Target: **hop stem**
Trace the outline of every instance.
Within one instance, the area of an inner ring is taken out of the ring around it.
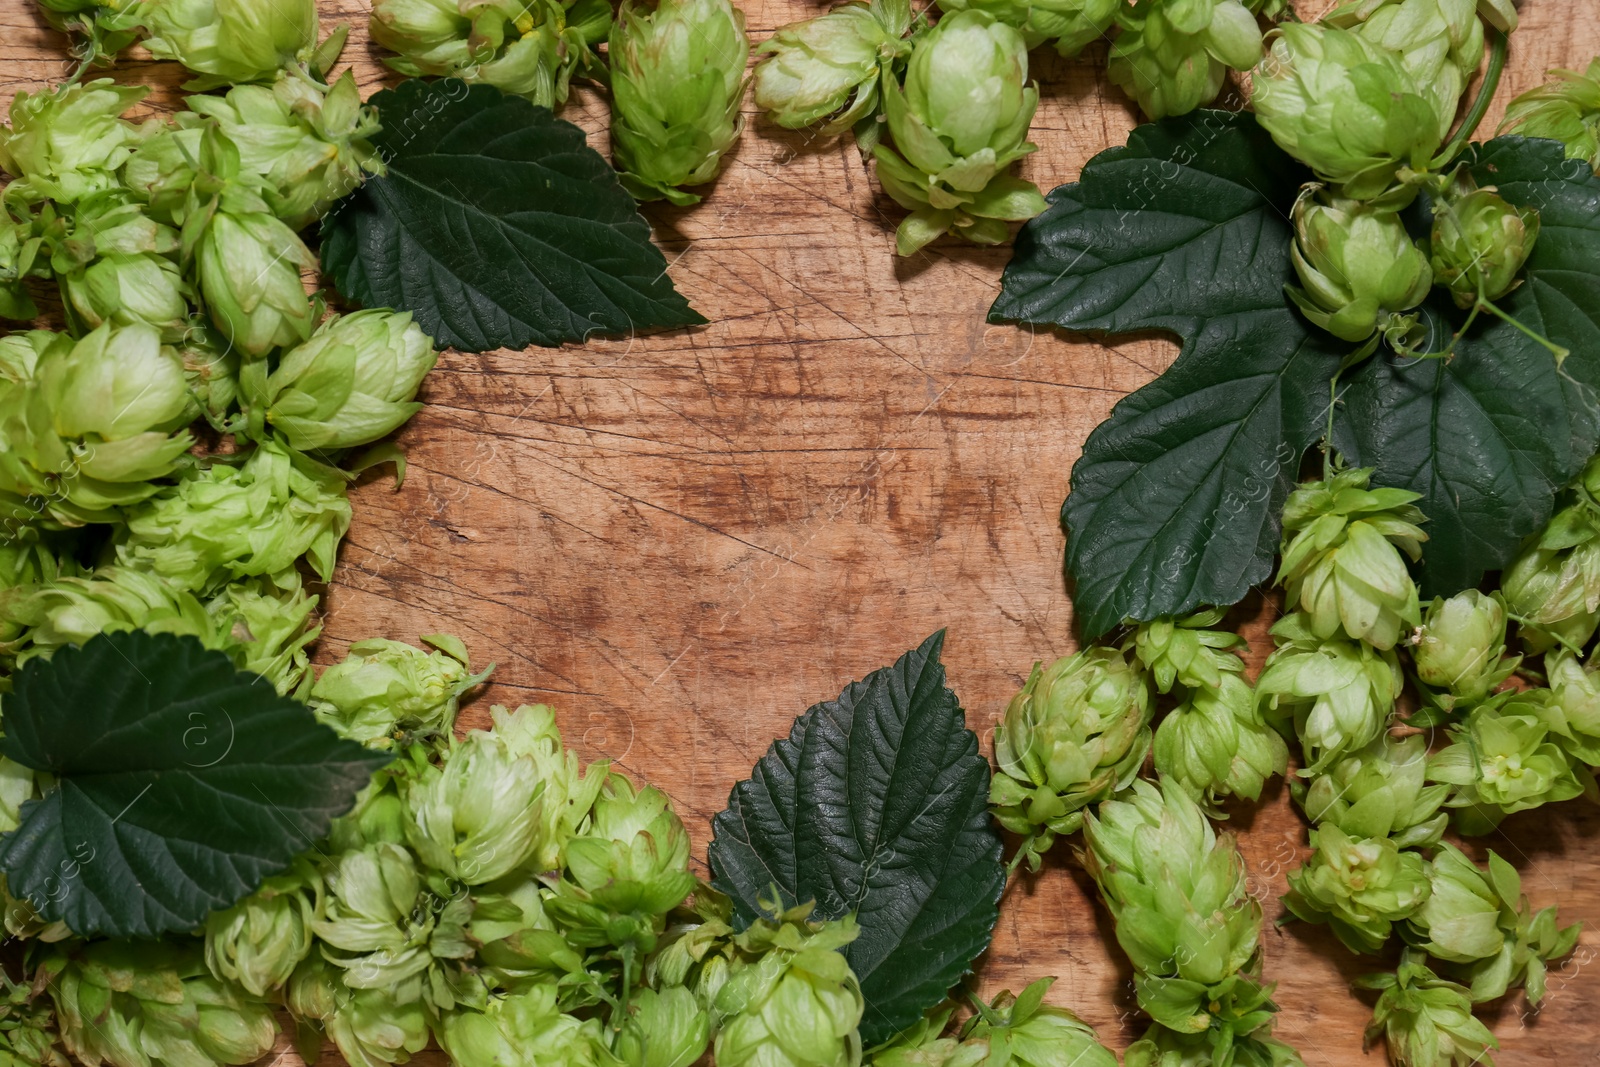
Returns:
[[[1508,36],[1494,27],[1488,27],[1491,44],[1490,60],[1484,79],[1472,104],[1454,136],[1433,162],[1431,169],[1440,170],[1449,165],[1465,147],[1485,116],[1502,76],[1508,57]]]

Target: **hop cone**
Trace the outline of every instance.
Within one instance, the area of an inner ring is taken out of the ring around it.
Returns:
[[[350,1067],[383,1067],[390,1064],[403,1064],[429,1044],[429,1015],[421,1001],[398,1002],[388,990],[380,988],[352,988],[346,985],[341,970],[314,952],[297,968],[288,986],[286,1004],[298,1026],[297,1045],[307,1063],[315,1060],[324,1034],[332,1040]]]
[[[285,986],[298,964],[313,950],[310,922],[319,909],[322,888],[321,877],[303,856],[286,874],[267,879],[254,893],[227,909],[211,913],[205,926],[205,949],[207,966],[219,981],[236,983],[255,997],[265,997]]]
[[[318,22],[314,0],[155,0],[142,6],[142,17],[149,34],[145,44],[158,58],[175,60],[204,77],[189,84],[193,88],[207,88],[221,84],[266,80],[310,52],[316,41]]]
[[[1000,771],[992,778],[990,801],[998,821],[1007,829],[1031,837],[1027,852],[1033,865],[1059,834],[1070,834],[1082,826],[1085,810],[1126,786],[1138,772],[1150,748],[1151,695],[1141,674],[1120,651],[1096,646],[1061,659],[1044,669],[1036,664],[1025,687],[1014,697],[995,729],[995,752]]]
[[[1474,708],[1463,723],[1450,727],[1451,744],[1430,758],[1429,778],[1455,787],[1447,805],[1455,809],[1456,828],[1466,835],[1487,834],[1508,814],[1594,792],[1595,784],[1586,767],[1575,763],[1551,738],[1546,721],[1551,713],[1541,706],[1553,700],[1550,690],[1536,689],[1507,694]]]
[[[1549,731],[1550,739],[1567,753],[1574,764],[1600,765],[1600,681],[1596,680],[1591,657],[1581,665],[1575,655],[1563,649],[1544,656],[1545,673],[1551,692],[1551,699],[1530,703],[1527,708],[1538,715]]]
[[[902,86],[889,79],[882,84],[884,109],[894,146],[879,144],[874,149],[879,179],[892,198],[912,212],[897,230],[897,253],[908,256],[945,232],[958,234],[979,243],[996,244],[1008,238],[1008,222],[1032,218],[1047,206],[1036,185],[1008,174],[1010,164],[1037,149],[1025,140],[1037,103],[1037,89],[1027,83],[1027,48],[1021,33],[981,10],[966,10],[947,15],[915,41]]]
[[[753,76],[755,102],[781,126],[796,129],[827,119],[823,133],[839,133],[879,110],[880,78],[884,63],[910,50],[903,38],[912,18],[907,4],[886,0],[875,3],[853,0],[818,17],[782,26],[756,49],[762,57]]]
[[[1385,734],[1330,766],[1325,773],[1291,782],[1291,790],[1312,823],[1333,825],[1352,838],[1392,838],[1401,849],[1427,848],[1438,844],[1449,818],[1441,809],[1450,792],[1447,784],[1428,784],[1427,742],[1421,733],[1400,739]]]
[[[1396,212],[1359,201],[1330,197],[1311,184],[1298,197],[1293,211],[1296,239],[1290,250],[1301,287],[1289,287],[1287,293],[1310,321],[1345,341],[1363,342],[1377,332],[1398,346],[1412,342],[1418,316],[1408,313],[1425,299],[1435,278],[1427,256],[1410,237]]]
[[[1112,1052],[1100,1043],[1093,1029],[1071,1012],[1043,1003],[1043,999],[1056,978],[1041,978],[1015,996],[1003,991],[962,1030],[963,1044],[970,1048],[974,1044],[986,1045],[987,1056],[980,1061],[982,1067],[999,1067],[1004,1064],[1015,1064],[1019,1067],[1115,1067],[1116,1061]]]
[[[482,681],[485,674],[472,675],[465,646],[451,635],[429,635],[422,638],[432,651],[385,639],[371,639],[352,643],[344,660],[325,669],[310,690],[308,702],[319,718],[344,736],[370,747],[385,749],[394,748],[398,739],[416,736],[437,741],[451,736],[461,695]]]
[[[1531,252],[1541,229],[1538,209],[1514,207],[1491,188],[1459,188],[1435,204],[1432,236],[1432,266],[1438,282],[1449,289],[1458,307],[1470,308],[1480,300],[1495,301],[1520,285],[1519,273]]]
[[[0,1064],[4,1067],[69,1067],[69,1061],[59,1047],[60,1042],[55,1016],[49,1000],[30,986],[4,978],[3,983],[3,1005],[0,1009]]]
[[[1398,1067],[1464,1067],[1489,1062],[1488,1051],[1499,1046],[1490,1030],[1472,1014],[1472,1001],[1466,988],[1440,978],[1425,965],[1424,955],[1407,951],[1397,972],[1373,975],[1357,980],[1357,986],[1381,991],[1365,1036],[1369,1043],[1381,1035],[1386,1040],[1390,1057]]]
[[[615,1050],[628,1067],[691,1067],[704,1053],[710,1041],[710,1015],[692,991],[682,985],[660,989],[644,988],[637,992],[630,1003],[628,1020],[617,1037]]]
[[[117,188],[117,169],[127,160],[139,141],[141,130],[119,117],[148,93],[147,87],[118,86],[108,77],[79,84],[68,84],[40,93],[17,92],[9,108],[10,128],[0,127],[0,167],[16,179],[6,187],[6,202],[29,204],[45,201],[67,204]]]
[[[1409,645],[1418,680],[1431,688],[1447,694],[1450,707],[1466,707],[1482,701],[1514,671],[1521,657],[1505,658],[1506,612],[1500,596],[1468,589],[1448,599],[1436,598],[1427,610],[1422,625]]]
[[[1049,40],[1062,56],[1075,56],[1090,44],[1106,36],[1115,22],[1121,4],[1116,0],[940,0],[940,9],[947,12],[969,9],[982,10],[1022,31],[1030,49]]]
[[[702,198],[679,187],[703,185],[715,178],[725,153],[734,145],[744,125],[740,109],[746,83],[745,70],[750,48],[742,12],[726,0],[657,0],[653,10],[629,0],[621,8],[611,30],[608,55],[611,63],[613,154],[624,184],[639,200],[666,199],[678,205],[694,204]]]
[[[1568,158],[1581,159],[1600,171],[1600,59],[1595,59],[1583,73],[1569,70],[1550,71],[1551,80],[1516,97],[1509,105],[1498,133],[1557,140],[1563,143]]]
[[[734,938],[738,953],[713,999],[713,1012],[718,1022],[713,1057],[719,1067],[855,1067],[861,1060],[858,1026],[865,1007],[858,982],[840,950],[860,934],[853,917],[826,923],[809,922],[810,905],[758,920]]]
[[[1426,901],[1430,886],[1424,859],[1417,853],[1400,849],[1392,838],[1354,838],[1332,823],[1323,823],[1310,832],[1314,854],[1288,877],[1289,891],[1282,900],[1288,911],[1306,922],[1328,922],[1341,941],[1354,952],[1378,953],[1388,939],[1394,923],[1409,917]]]
[[[1108,69],[1110,79],[1138,102],[1145,114],[1153,119],[1184,114],[1213,101],[1220,92],[1229,70],[1245,71],[1254,67],[1262,55],[1262,35],[1254,15],[1240,0],[1137,0],[1133,7],[1118,12],[1120,31],[1113,44]]]
[[[1529,652],[1543,652],[1557,645],[1579,648],[1588,643],[1600,621],[1600,513],[1591,494],[1580,486],[1600,476],[1600,466],[1591,460],[1572,502],[1555,513],[1544,529],[1529,541],[1501,575],[1501,592],[1510,614],[1519,620],[1519,639]]]
[[[1213,811],[1220,797],[1235,796],[1256,800],[1267,778],[1286,772],[1288,750],[1281,736],[1264,721],[1248,683],[1233,674],[1225,677],[1217,689],[1195,689],[1163,718],[1155,733],[1153,749],[1156,770]]]
[[[1427,901],[1404,925],[1407,940],[1439,960],[1446,961],[1471,990],[1473,1002],[1482,1003],[1502,997],[1509,988],[1524,986],[1530,1003],[1537,1005],[1545,994],[1547,964],[1568,955],[1575,946],[1582,926],[1558,927],[1554,906],[1532,913],[1517,870],[1492,850],[1488,852],[1488,870],[1480,869],[1457,848],[1444,843],[1429,865],[1431,892]]]
[[[1243,671],[1243,663],[1236,652],[1248,643],[1237,634],[1212,628],[1223,619],[1224,610],[1212,608],[1183,618],[1166,617],[1136,625],[1130,644],[1138,661],[1149,674],[1159,693],[1171,693],[1175,684],[1191,689],[1218,688],[1229,673],[1236,675]]]
[[[526,992],[492,997],[482,1010],[465,1009],[444,1014],[434,1028],[440,1045],[454,1063],[463,1067],[521,1067],[535,1055],[541,1067],[615,1067],[620,1063],[608,1048],[600,1020],[592,1018],[582,1021],[558,1010],[554,985],[538,985]]]

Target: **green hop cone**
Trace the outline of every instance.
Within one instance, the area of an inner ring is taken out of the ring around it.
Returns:
[[[1312,323],[1345,341],[1362,342],[1378,333],[1398,348],[1414,342],[1418,326],[1417,314],[1407,314],[1426,298],[1435,278],[1426,253],[1411,239],[1397,213],[1357,201],[1331,197],[1314,184],[1302,191],[1293,210],[1296,239],[1290,250],[1300,286],[1287,286],[1287,294]]]
[[[1392,838],[1355,838],[1331,823],[1323,823],[1310,832],[1314,854],[1288,876],[1289,891],[1282,899],[1287,910],[1305,922],[1329,923],[1340,940],[1355,953],[1378,953],[1390,936],[1393,924],[1413,915],[1426,901],[1430,887],[1426,865],[1419,853],[1400,849]]]
[[[146,87],[118,86],[109,77],[78,84],[68,84],[40,93],[17,92],[10,106],[10,128],[0,127],[0,168],[17,179],[5,187],[4,197],[7,204],[29,204],[47,200],[66,205],[117,187],[116,171],[127,159],[139,142],[140,130],[120,116],[148,93]]]
[[[0,202],[0,318],[26,321],[36,318],[40,312],[26,288],[26,279],[33,277],[50,277],[51,269],[48,257],[42,254],[43,238],[36,234],[33,221],[26,217],[19,220]]]
[[[321,627],[316,614],[320,598],[306,590],[298,570],[286,568],[283,572],[230,582],[204,605],[211,620],[214,646],[232,656],[238,668],[261,675],[273,683],[280,693],[296,692],[309,673],[308,647],[320,635]]]
[[[294,231],[267,210],[231,211],[221,207],[210,217],[194,247],[200,291],[214,325],[246,358],[263,357],[274,347],[298,344],[309,337],[316,322],[317,310],[303,288],[300,271],[316,267],[316,260]]]
[[[1521,552],[1501,573],[1501,593],[1511,616],[1519,621],[1519,638],[1528,652],[1539,653],[1560,645],[1576,649],[1586,645],[1600,624],[1600,510],[1587,492],[1579,490],[1577,500],[1557,511],[1543,530],[1525,544]],[[1585,478],[1597,468],[1592,460]]]
[[[1458,849],[1445,843],[1428,866],[1432,890],[1427,901],[1404,925],[1407,941],[1450,965],[1453,972],[1470,987],[1473,1002],[1482,1003],[1502,997],[1510,988],[1525,987],[1529,1002],[1538,1005],[1545,993],[1547,964],[1568,955],[1576,945],[1582,924],[1559,928],[1554,906],[1534,914],[1521,890],[1521,878],[1515,869],[1491,849],[1486,870],[1479,868]]]
[[[1540,230],[1539,212],[1534,208],[1515,208],[1490,187],[1454,192],[1435,205],[1432,235],[1432,267],[1438,283],[1448,288],[1459,308],[1470,308],[1480,301],[1495,301],[1520,285],[1519,272],[1532,251]]]
[[[567,843],[590,817],[597,799],[609,780],[607,762],[601,760],[583,769],[576,753],[564,747],[553,709],[544,705],[523,706],[510,713],[500,705],[491,708],[494,731],[518,756],[532,760],[544,785],[540,817],[542,828],[533,857],[534,869],[548,872],[559,866]],[[657,793],[648,803],[655,803]]]
[[[519,993],[540,986],[555,984],[562,1007],[574,1007],[591,1002],[593,979],[588,969],[597,962],[591,953],[572,946],[546,910],[544,901],[549,892],[539,880],[529,878],[521,880],[507,879],[498,886],[502,891],[474,890],[472,897],[472,915],[467,934],[477,946],[476,962],[497,988]]]
[[[1033,868],[1058,835],[1072,834],[1082,825],[1086,809],[1126,787],[1140,769],[1150,749],[1152,706],[1148,687],[1141,672],[1119,651],[1095,645],[1043,668],[1036,663],[1024,688],[1013,698],[995,730],[994,741],[999,772],[992,778],[990,800],[996,818],[1005,829],[1030,837],[1024,850]]]
[[[1388,191],[1402,169],[1425,171],[1442,140],[1440,128],[1446,125],[1398,56],[1352,32],[1321,24],[1287,23],[1272,31],[1270,49],[1253,74],[1251,103],[1261,124],[1284,150],[1309,166],[1325,181],[1339,187],[1338,194],[1349,199],[1370,200]]]
[[[1027,48],[1021,33],[982,11],[967,10],[948,15],[915,41],[902,86],[889,78],[882,83],[884,110],[894,147],[878,143],[874,150],[879,179],[890,196],[912,212],[897,230],[897,254],[908,256],[947,231],[985,245],[1001,243],[1008,237],[1008,222],[1032,218],[1047,206],[1035,185],[1007,173],[1010,165],[1038,147],[1025,140],[1038,100],[1037,88],[1027,83]]]
[[[286,1004],[297,1025],[297,1045],[306,1063],[316,1060],[323,1034],[332,1040],[350,1067],[380,1067],[391,1064],[403,1064],[429,1044],[429,1015],[421,1002],[398,1003],[385,988],[350,988],[344,983],[342,971],[314,952],[296,970],[287,988]]]
[[[1449,135],[1466,85],[1477,72],[1485,52],[1484,23],[1479,19],[1476,0],[1347,0],[1322,17],[1321,23],[1355,32],[1369,42],[1397,55],[1419,90],[1429,100],[1440,120],[1439,133],[1441,140]]]
[[[1115,21],[1120,5],[1119,0],[943,0],[939,5],[942,11],[950,12],[972,8],[986,11],[998,19],[1019,29],[1031,48],[1049,40],[1062,56],[1075,56],[1090,44],[1106,36]]]
[[[1417,592],[1401,554],[1420,559],[1424,516],[1412,503],[1420,494],[1393,488],[1368,489],[1371,469],[1352,469],[1337,472],[1327,479],[1305,483],[1291,493],[1284,506],[1282,560],[1276,580],[1286,588],[1286,608],[1302,611],[1311,633],[1320,639],[1342,636],[1365,642],[1379,650],[1388,650],[1421,621]]]
[[[1488,1051],[1499,1046],[1489,1028],[1472,1014],[1472,1001],[1466,988],[1440,978],[1426,966],[1424,955],[1410,950],[1404,954],[1397,972],[1371,975],[1356,980],[1356,986],[1381,991],[1365,1036],[1369,1044],[1381,1035],[1386,1041],[1390,1058],[1397,1067],[1465,1067],[1492,1062]]]
[[[1351,838],[1392,838],[1401,849],[1428,848],[1438,844],[1449,818],[1441,809],[1450,792],[1448,785],[1427,782],[1427,745],[1424,736],[1418,733],[1401,739],[1385,734],[1330,766],[1323,774],[1290,782],[1297,801],[1313,823],[1334,825]]]
[[[186,471],[178,483],[165,488],[127,513],[127,528],[118,541],[116,553],[121,565],[148,569],[194,590],[213,588],[240,577],[280,573],[304,556],[314,572],[325,581],[331,576],[338,545],[352,518],[344,474],[270,439],[244,455]]]
[[[263,195],[273,214],[297,231],[324,215],[331,204],[356,188],[367,174],[383,174],[383,165],[369,139],[380,130],[375,109],[362,104],[352,71],[348,71],[329,88],[298,70],[280,72],[270,85],[236,85],[225,96],[191,95],[184,101],[192,112],[214,119],[221,133],[238,149],[241,170],[264,180]]]
[[[413,400],[423,379],[438,359],[430,338],[415,324],[410,313],[373,308],[327,319],[306,341],[282,353],[266,384],[265,421],[283,434],[292,447],[305,451],[346,448],[373,442],[400,428],[423,405]]]
[[[681,206],[698,202],[702,198],[679,187],[706,184],[715,178],[724,155],[735,143],[744,125],[740,109],[746,82],[745,71],[750,49],[742,12],[725,0],[657,0],[652,11],[640,0],[625,0],[611,29],[609,47],[612,95],[612,151],[624,185],[638,200],[666,199]]]
[[[1544,656],[1545,673],[1552,699],[1535,702],[1529,706],[1538,715],[1549,730],[1551,739],[1571,757],[1572,762],[1600,767],[1600,680],[1596,680],[1593,656],[1582,664],[1570,651],[1558,650]]]
[[[1305,615],[1297,613],[1283,619],[1271,629],[1280,646],[1269,657],[1255,689],[1265,718],[1286,732],[1291,725],[1299,739],[1306,765],[1301,775],[1319,775],[1339,759],[1368,745],[1383,732],[1403,688],[1404,678],[1394,651],[1379,652],[1366,643],[1316,637]]]
[[[1595,792],[1595,783],[1587,768],[1575,762],[1552,741],[1546,721],[1552,714],[1543,707],[1554,698],[1549,690],[1537,689],[1505,694],[1472,710],[1465,721],[1450,728],[1451,744],[1430,757],[1429,778],[1455,787],[1446,805],[1455,809],[1456,829],[1472,837],[1492,831],[1506,815]]]
[[[322,941],[321,954],[342,971],[343,984],[352,989],[380,990],[396,1005],[422,1001],[438,1011],[452,1008],[458,996],[455,962],[472,957],[473,949],[464,932],[472,905],[466,892],[426,881],[413,856],[400,845],[381,843],[343,854],[326,876],[327,894],[323,916],[311,919],[311,930]]]
[[[205,923],[205,951],[207,966],[218,981],[236,983],[253,996],[264,998],[285,986],[299,963],[314,949],[309,924],[319,909],[322,886],[320,875],[306,858],[300,856],[285,874],[267,879],[254,893],[227,909],[211,913]]]
[[[615,1050],[621,1060],[630,1067],[690,1067],[703,1055],[710,1041],[710,1014],[691,990],[682,986],[659,989],[643,988],[635,993],[629,1004],[629,1015],[616,1039]]]
[[[1506,611],[1500,596],[1468,589],[1449,598],[1435,598],[1425,614],[1422,625],[1409,644],[1418,681],[1447,695],[1449,707],[1465,707],[1482,701],[1514,672],[1521,657],[1506,657]]]
[[[67,303],[86,325],[92,328],[108,321],[120,326],[142,323],[159,328],[164,340],[178,340],[184,331],[189,316],[189,288],[175,262],[167,256],[146,252],[136,253],[114,253],[101,257],[82,269],[59,277]]]
[[[1184,789],[1212,811],[1221,797],[1236,796],[1255,801],[1267,779],[1287,771],[1287,747],[1282,737],[1263,720],[1250,685],[1241,678],[1231,674],[1224,676],[1217,687],[1192,689],[1185,700],[1166,714],[1155,731],[1153,750],[1156,772]]]
[[[1237,634],[1211,628],[1221,621],[1225,613],[1224,609],[1212,608],[1181,618],[1165,617],[1136,625],[1131,644],[1137,660],[1149,673],[1158,693],[1170,693],[1175,683],[1191,689],[1216,688],[1222,684],[1225,676],[1242,672],[1244,665],[1237,652],[1249,644]]]
[[[1600,58],[1596,58],[1585,71],[1555,70],[1549,72],[1552,79],[1520,95],[1510,102],[1499,130],[1499,134],[1552,139],[1563,143],[1568,158],[1585,160],[1592,168],[1600,170]]]
[[[1124,1057],[1124,1067],[1210,1067],[1214,1064],[1228,1063],[1240,1067],[1304,1067],[1303,1060],[1293,1048],[1274,1038],[1264,1028],[1248,1035],[1235,1035],[1229,1045],[1219,1053],[1213,1032],[1195,1033],[1175,1031],[1158,1023],[1151,1026],[1141,1038],[1129,1046]]]
[[[191,71],[207,76],[190,83],[192,88],[266,80],[310,53],[316,41],[318,22],[314,0],[150,0],[141,11],[149,36],[145,43],[157,58],[175,60]]]
[[[860,987],[841,950],[860,934],[853,916],[826,923],[809,922],[810,904],[753,923],[734,939],[738,952],[712,1001],[717,1024],[713,1056],[719,1067],[857,1067],[862,1056],[858,1026],[865,1007]]]
[[[1164,1023],[1178,1014],[1186,1028],[1208,1029],[1207,991],[1227,982],[1250,963],[1259,946],[1261,907],[1248,893],[1244,863],[1231,834],[1217,835],[1190,794],[1170,781],[1159,785],[1140,779],[1117,799],[1107,801],[1085,819],[1082,861],[1098,885],[1116,923],[1117,940],[1144,979],[1177,980],[1191,996],[1176,1012],[1167,1010],[1179,989],[1172,983],[1146,981],[1140,990],[1140,1005]]]
[[[518,1067],[529,1062],[530,1051],[537,1050],[538,1062],[553,1067],[613,1067],[620,1062],[607,1047],[599,1019],[580,1020],[558,1010],[555,986],[542,984],[522,993],[492,997],[482,1011],[464,1010],[446,1013],[434,1027],[440,1045],[457,1067]]]
[[[756,49],[762,58],[753,75],[755,102],[784,128],[799,128],[827,119],[822,132],[833,135],[876,113],[880,102],[880,78],[884,64],[910,51],[910,44],[903,39],[912,18],[905,2],[853,0],[817,17],[780,27]]]
[[[7,1067],[69,1067],[70,1062],[60,1048],[57,1024],[50,1000],[42,990],[36,990],[30,985],[4,978],[0,1014],[0,1063]]]
[[[213,977],[207,970],[198,941],[138,942],[107,941],[71,944],[56,949],[40,965],[39,978],[48,982],[67,1050],[87,1067],[200,1067],[204,1065],[241,1065],[253,1062],[271,1049],[277,1032],[269,1005]]]
[[[933,1010],[887,1043],[873,1050],[869,1061],[875,1067],[979,1067],[987,1062],[990,1052],[990,1043],[986,1037],[976,1037],[968,1041],[959,1036],[944,1036],[954,1009],[947,1004]]]
[[[352,643],[344,660],[325,669],[309,691],[308,702],[318,718],[344,736],[368,747],[389,750],[414,738],[436,743],[451,736],[461,696],[486,678],[487,672],[472,674],[465,646],[451,635],[424,635],[422,640],[431,650],[388,639],[370,639]]]
[[[961,1033],[962,1047],[986,1046],[986,1057],[974,1062],[982,1067],[998,1067],[1012,1063],[1018,1067],[1116,1067],[1115,1055],[1100,1043],[1094,1030],[1072,1012],[1043,1003],[1043,998],[1056,979],[1048,976],[1032,983],[1018,996],[1003,991],[971,1020]],[[963,1058],[954,1057],[938,1067],[961,1067]],[[874,1067],[885,1067],[880,1056],[874,1056]]]
[[[636,788],[623,774],[612,772],[606,779],[594,803],[588,829],[567,841],[564,856],[565,872],[548,904],[551,913],[566,929],[570,942],[581,947],[613,946],[642,954],[653,950],[664,927],[664,917],[692,891],[696,882],[688,870],[688,835],[665,795],[653,787]]]
[[[1117,22],[1121,29],[1112,46],[1107,73],[1112,82],[1137,101],[1144,113],[1152,119],[1185,114],[1216,99],[1230,70],[1245,71],[1255,66],[1262,56],[1263,39],[1255,16],[1240,0],[1139,0],[1130,8],[1119,10]]]
[[[403,787],[410,820],[407,827],[408,839],[420,859],[429,867],[471,886],[495,881],[523,865],[540,846],[543,783],[533,759],[519,755],[498,731],[473,730],[460,740],[452,739],[440,765],[422,767],[418,777]]]
[[[39,11],[51,26],[72,38],[70,46],[73,55],[89,66],[111,65],[119,53],[139,37],[140,4],[118,0],[37,0]]]

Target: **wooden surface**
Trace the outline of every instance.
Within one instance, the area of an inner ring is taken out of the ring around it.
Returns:
[[[903,213],[876,189],[852,145],[776,129],[749,108],[749,126],[731,166],[702,206],[649,211],[677,284],[712,323],[694,330],[558,350],[444,355],[424,390],[428,406],[402,435],[412,463],[403,490],[374,481],[356,491],[356,519],[341,559],[319,659],[334,660],[352,639],[451,631],[465,638],[477,663],[496,662],[495,682],[463,719],[481,725],[491,702],[555,704],[570,742],[666,788],[690,829],[700,871],[711,819],[732,786],[802,710],[946,626],[949,679],[983,736],[1033,663],[1075,648],[1057,515],[1080,444],[1118,399],[1162,371],[1176,350],[1160,338],[1112,345],[984,322],[1010,249],[979,250],[946,240],[908,261],[892,256],[892,229]],[[1051,999],[1080,1013],[1119,1049],[1142,1030],[1122,961],[1085,877],[1061,854],[1041,875],[1011,886],[980,982],[988,992],[1059,974]],[[1280,1032],[1312,1065],[1362,1063],[1361,1032],[1371,1010],[1346,985],[1367,967],[1320,928],[1293,925],[1265,933],[1266,976],[1279,982]],[[1042,99],[1024,173],[1046,189],[1073,179],[1091,154],[1123,140],[1135,117],[1104,75],[1104,45],[1074,63],[1035,52]],[[1512,818],[1491,844],[1517,862],[1536,905],[1560,899],[1563,918],[1600,926],[1600,814],[1580,801]],[[1516,996],[1489,1012],[1506,1065],[1600,1062],[1600,931],[1590,929],[1534,1014]],[[1600,48],[1600,9],[1589,0],[1527,0],[1500,103],[1554,66],[1582,67]],[[1233,818],[1270,921],[1306,834],[1279,783],[1259,808]],[[62,43],[21,0],[0,0],[0,101],[63,75]],[[368,92],[388,80],[366,38],[363,0],[323,3],[324,18],[355,23],[347,55]],[[822,9],[804,0],[748,0],[752,37]],[[566,112],[603,148],[603,107],[591,96]],[[131,60],[118,69],[119,80],[178,81],[171,66]],[[1256,606],[1256,652],[1271,608]]]

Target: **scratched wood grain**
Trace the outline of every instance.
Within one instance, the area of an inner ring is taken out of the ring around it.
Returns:
[[[877,190],[851,144],[777,129],[748,108],[748,129],[725,175],[700,207],[648,209],[677,284],[712,322],[704,328],[557,350],[444,355],[424,390],[428,406],[402,435],[411,461],[404,488],[373,480],[356,489],[356,519],[331,591],[321,661],[336,659],[352,639],[454,631],[497,673],[463,722],[483,724],[490,703],[553,703],[572,744],[666,788],[689,826],[701,872],[710,821],[731,787],[799,712],[945,626],[950,681],[983,735],[1033,664],[1075,648],[1056,515],[1084,439],[1118,399],[1164,370],[1176,348],[1160,338],[1109,345],[984,322],[1008,253],[943,241],[908,261],[892,256],[892,229],[902,212]],[[1078,1012],[1118,1049],[1140,1033],[1129,977],[1085,876],[1063,855],[1007,892],[996,937],[978,977],[987,992],[1058,974],[1051,999]],[[1360,1063],[1369,1004],[1347,988],[1365,966],[1322,929],[1293,925],[1265,933],[1266,975],[1279,983],[1280,1031],[1314,1065]],[[1136,117],[1104,76],[1104,45],[1075,62],[1035,53],[1042,98],[1023,172],[1046,189],[1073,179],[1093,153],[1123,140]],[[1536,905],[1560,899],[1564,917],[1600,926],[1600,814],[1580,802],[1512,818],[1490,843],[1518,863]],[[1536,1014],[1515,997],[1489,1012],[1506,1065],[1600,1061],[1600,933],[1589,931]],[[1527,0],[1500,102],[1558,66],[1583,66],[1600,48],[1600,10],[1589,0]],[[1287,870],[1304,852],[1304,829],[1281,786],[1232,819],[1271,921]],[[0,101],[64,76],[62,42],[22,0],[0,0]],[[324,2],[324,19],[354,24],[347,59],[368,92],[392,81],[365,36],[363,0]],[[175,68],[134,57],[117,68],[118,80],[156,83],[153,111],[177,107]],[[822,9],[806,0],[747,0],[752,37]],[[604,103],[587,93],[566,111],[604,149]],[[1272,608],[1257,601],[1243,610],[1262,656]]]

